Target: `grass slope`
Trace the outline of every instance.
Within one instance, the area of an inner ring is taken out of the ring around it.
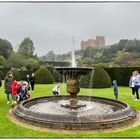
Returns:
[[[7,105],[6,97],[3,87],[0,90],[0,138],[63,138],[99,138],[97,137],[104,138],[117,138],[121,137],[121,138],[125,137],[129,138],[132,137],[132,138],[136,137],[140,137],[140,126],[135,127],[124,131],[119,132],[109,133],[85,134],[84,133],[80,134],[79,133],[75,134],[67,134],[55,132],[41,132],[25,128],[12,123],[8,118],[7,115],[8,112],[11,107],[11,104]],[[131,99],[131,90],[127,87],[119,87],[119,99],[129,104],[133,107],[140,111],[140,101],[135,101]],[[81,89],[80,94],[83,95],[93,95],[105,97],[114,98],[113,94],[113,90],[112,88],[109,88],[105,89]],[[52,95],[51,91],[54,86],[55,85],[36,85],[35,88],[35,92],[33,95],[33,97],[44,96],[48,96]],[[65,87],[63,84],[61,87],[61,91],[62,93],[66,93],[65,91]]]

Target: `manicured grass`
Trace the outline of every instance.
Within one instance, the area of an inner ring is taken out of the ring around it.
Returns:
[[[97,137],[105,138],[109,138],[116,137],[114,138],[121,137],[128,137],[126,138],[132,137],[132,138],[136,137],[140,137],[140,126],[135,127],[124,131],[111,133],[104,133],[88,134],[84,134],[84,132],[80,134],[79,133],[75,134],[68,134],[60,132],[43,132],[37,131],[20,126],[13,123],[8,119],[7,114],[10,108],[11,108],[11,104],[7,105],[6,97],[3,87],[0,90],[0,137],[3,138],[99,138]],[[119,87],[119,99],[122,101],[126,102],[130,105],[136,109],[140,111],[140,101],[136,101],[132,100],[131,90],[127,87]],[[104,89],[81,89],[80,94],[83,95],[92,95],[106,97],[110,98],[114,98],[113,93],[113,89],[111,88],[106,88]],[[52,95],[52,92],[51,91],[54,86],[55,85],[36,85],[35,88],[35,93],[31,96],[35,97],[42,96],[48,96]],[[66,93],[65,89],[65,85],[62,85],[61,87],[61,91],[62,93]]]

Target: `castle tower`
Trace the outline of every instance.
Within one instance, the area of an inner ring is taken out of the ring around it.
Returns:
[[[102,48],[105,47],[105,37],[101,36],[96,36],[96,40],[97,46],[98,48]]]

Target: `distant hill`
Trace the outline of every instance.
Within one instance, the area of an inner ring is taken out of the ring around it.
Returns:
[[[76,61],[78,66],[92,66],[96,64],[103,65],[101,66],[108,67],[119,67],[126,66],[124,67],[131,66],[139,66],[140,64],[140,40],[136,39],[132,40],[125,39],[121,39],[119,42],[104,48],[94,48],[89,46],[88,48],[75,51]],[[71,54],[70,52],[62,55],[55,55],[55,60],[60,61],[70,61],[71,59]]]

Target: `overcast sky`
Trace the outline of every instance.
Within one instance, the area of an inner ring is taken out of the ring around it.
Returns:
[[[46,3],[13,3],[0,3],[0,38],[6,39],[11,42],[15,49],[25,37],[30,37],[33,41],[35,46],[35,50],[39,56],[46,54],[48,51],[53,50],[55,53],[60,54],[67,52],[71,50],[73,46],[72,41],[72,36],[75,36],[75,48],[78,49],[80,48],[80,41],[94,38],[98,35],[105,36],[106,42],[107,45],[112,44],[117,42],[123,38],[133,39],[135,38],[140,39],[140,3],[80,3],[73,3],[75,4],[69,3],[50,3],[52,4]]]

